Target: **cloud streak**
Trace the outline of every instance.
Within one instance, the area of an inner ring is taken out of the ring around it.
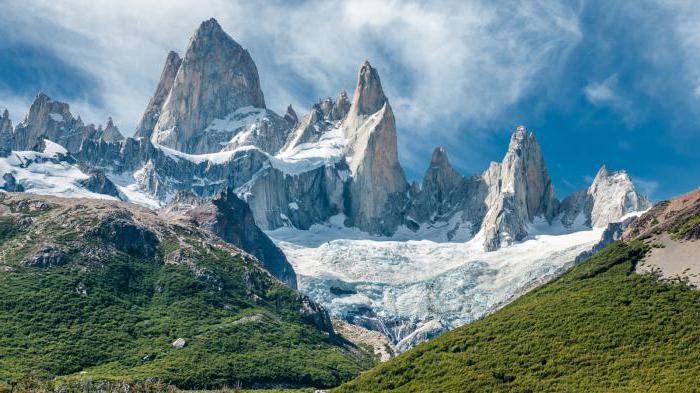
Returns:
[[[264,90],[271,107],[278,110],[290,102],[303,111],[320,97],[334,95],[342,88],[351,89],[362,60],[369,59],[379,70],[402,127],[419,136],[429,127],[439,126],[442,133],[455,133],[459,123],[485,124],[515,102],[536,83],[543,70],[553,67],[580,38],[577,10],[561,2],[517,2],[496,6],[487,1],[461,2],[338,1],[286,3],[212,0],[208,1],[95,1],[73,0],[57,2],[28,0],[9,2],[4,8],[4,21],[22,40],[41,45],[98,81],[103,104],[91,110],[102,122],[109,113],[114,116],[127,134],[133,129],[153,90],[168,49],[183,51],[188,37],[200,21],[212,16],[217,17],[228,32],[250,50],[260,70]]]

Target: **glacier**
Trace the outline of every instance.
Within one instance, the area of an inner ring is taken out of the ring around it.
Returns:
[[[604,228],[550,226],[543,220],[537,220],[530,226],[528,239],[496,251],[484,251],[482,234],[478,234],[468,241],[446,241],[438,228],[432,237],[425,232],[398,231],[393,237],[374,236],[356,229],[343,226],[344,217],[339,214],[324,224],[316,224],[306,231],[285,227],[266,232],[284,252],[298,275],[298,289],[326,307],[333,316],[387,335],[397,351],[401,352],[433,336],[483,317],[525,291],[555,276],[572,265],[579,254],[589,250],[600,241]]]

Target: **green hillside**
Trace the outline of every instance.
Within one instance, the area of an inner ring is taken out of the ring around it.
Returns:
[[[638,240],[628,243],[616,242],[554,281],[525,295],[491,316],[445,334],[367,372],[355,380],[338,388],[336,392],[491,392],[689,392],[700,391],[700,293],[690,289],[683,283],[662,283],[654,276],[633,273],[633,266],[645,253],[648,246]]]
[[[261,268],[258,261],[212,236],[183,223],[167,221],[150,212],[123,204],[97,201],[46,199],[40,197],[0,195],[0,380],[8,385],[28,376],[35,378],[144,380],[154,378],[184,388],[215,388],[225,386],[261,387],[272,386],[336,386],[372,365],[373,359],[367,352],[330,333],[328,316],[305,298],[274,279]],[[180,337],[186,341],[184,347],[177,348],[171,344]]]

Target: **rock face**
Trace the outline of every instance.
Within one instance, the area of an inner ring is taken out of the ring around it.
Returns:
[[[402,220],[401,211],[405,206],[408,186],[401,166],[398,160],[397,140],[395,120],[391,107],[383,91],[377,71],[366,61],[360,69],[358,80],[351,106],[341,126],[347,141],[345,155],[352,177],[349,192],[348,210],[349,224],[375,234],[391,234]]]
[[[204,204],[191,210],[187,214],[196,224],[209,230],[228,242],[250,253],[260,260],[266,269],[274,276],[292,288],[296,288],[297,284],[295,272],[282,252],[256,225],[251,211],[246,203],[238,198],[230,188],[221,193],[209,203]]]
[[[6,108],[0,118],[0,157],[4,157],[8,156],[14,145],[13,129],[8,110]]]
[[[24,192],[25,190],[23,186],[18,183],[16,179],[12,173],[3,173],[2,178],[3,183],[0,187],[0,189],[10,192]]]
[[[52,100],[46,94],[40,93],[35,99],[31,106],[28,114],[24,120],[16,126],[14,138],[14,150],[30,150],[40,138],[45,137],[64,146],[70,151],[78,150],[81,141],[90,133],[89,127],[84,127],[81,121],[75,120],[70,112],[68,104]]]
[[[558,203],[554,194],[554,188],[548,174],[540,148],[533,134],[521,125],[513,135],[507,152],[501,164],[493,165],[487,171],[484,176],[490,190],[486,201],[489,208],[482,225],[485,248],[490,251],[523,239],[527,234],[527,225],[537,217],[541,217],[551,222],[558,211]]]
[[[161,113],[163,105],[173,85],[176,76],[182,62],[182,60],[176,52],[170,51],[168,55],[155,92],[148,104],[146,109],[135,131],[134,137],[150,139],[151,135]]]
[[[593,200],[593,205],[591,213],[591,224],[595,227],[599,227],[604,226],[608,223],[631,212],[642,211],[651,208],[651,202],[645,197],[636,192],[633,182],[625,171],[612,172],[608,172],[607,167],[603,166],[599,171],[588,191]]]
[[[13,135],[13,150],[32,150],[38,141],[45,138],[59,144],[72,153],[77,153],[81,148],[83,142],[87,140],[104,140],[108,142],[117,142],[125,140],[110,117],[105,128],[97,128],[92,124],[85,125],[80,117],[74,118],[67,103],[53,100],[41,92],[33,102],[25,119],[16,126]]]
[[[109,195],[118,198],[120,197],[120,193],[112,181],[105,175],[104,171],[83,165],[79,165],[80,169],[89,176],[87,179],[81,180],[78,182],[88,190],[95,193]]]
[[[86,125],[71,115],[68,106],[40,93],[26,118],[11,134],[14,148],[31,149],[41,136],[64,145],[73,156],[87,166],[103,168],[106,174],[134,178],[142,191],[166,203],[183,190],[208,200],[229,187],[250,206],[250,213],[259,227],[267,230],[289,225],[304,230],[342,213],[346,225],[377,235],[391,235],[404,226],[418,237],[442,227],[439,240],[466,241],[480,233],[486,250],[494,250],[524,239],[532,222],[559,220],[565,226],[604,226],[630,212],[648,207],[649,201],[638,194],[626,173],[601,171],[592,186],[565,199],[559,206],[541,151],[533,133],[520,126],[515,130],[502,163],[493,163],[482,175],[462,177],[450,164],[445,149],[437,148],[421,183],[408,184],[398,158],[396,122],[376,69],[367,61],[361,65],[352,99],[342,90],[335,99],[321,98],[301,120],[290,105],[283,117],[266,108],[255,64],[246,50],[239,45],[213,19],[203,22],[194,34],[182,59],[174,52],[169,52],[158,86],[136,130],[136,138],[124,138],[110,119],[104,129]],[[114,195],[106,177],[96,176],[85,183],[93,189]],[[3,129],[12,129],[5,114],[0,120]]]
[[[667,232],[675,234],[676,240],[695,240],[700,239],[700,221],[697,216],[700,216],[700,190],[693,191],[669,200],[660,202],[636,219],[628,226],[623,235],[623,240],[628,241],[637,238],[642,238]]]
[[[430,165],[426,172],[420,185],[414,183],[411,190],[411,205],[406,216],[406,226],[417,229],[424,223],[429,227],[452,222],[452,226],[448,231],[446,240],[453,240],[457,236],[462,239],[467,239],[473,236],[480,225],[486,210],[485,199],[487,192],[486,184],[478,175],[468,179],[458,173],[450,164],[446,150],[442,147],[437,147],[433,152]]]
[[[214,120],[225,118],[239,109],[246,107],[265,108],[265,102],[260,86],[257,69],[249,53],[224,32],[216,20],[211,19],[202,23],[190,40],[187,50],[170,89],[163,103],[162,110],[154,129],[153,140],[162,145],[188,153],[204,153],[220,151],[220,143],[228,141],[234,135],[212,135],[207,130]]]
[[[597,174],[591,186],[586,190],[579,191],[566,198],[562,203],[561,210],[561,221],[566,227],[576,224],[595,227],[605,227],[609,224],[630,213],[647,210],[652,206],[648,198],[638,193],[628,174],[624,171],[610,172],[604,164]]]
[[[108,143],[121,141],[124,140],[124,137],[116,126],[115,126],[111,117],[109,117],[107,123],[106,127],[103,129],[99,128],[96,137],[103,140]]]

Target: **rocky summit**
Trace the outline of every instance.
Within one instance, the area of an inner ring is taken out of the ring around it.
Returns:
[[[213,18],[202,23],[191,38],[187,49],[181,62],[174,56],[168,55],[160,83],[151,103],[158,104],[160,94],[171,84],[160,109],[158,119],[153,129],[152,138],[155,143],[188,153],[205,153],[219,151],[221,147],[220,143],[226,142],[233,136],[224,129],[209,128],[215,120],[230,120],[229,115],[244,107],[265,109],[265,100],[261,90],[257,69],[249,53],[223,31],[218,22]],[[168,83],[177,62],[180,64],[171,83]]]
[[[360,65],[352,97],[345,90],[312,104],[305,114],[290,107],[281,115],[266,107],[257,68],[249,52],[228,35],[215,19],[209,19],[196,28],[182,57],[175,52],[168,53],[160,78],[133,136],[125,138],[110,117],[104,126],[86,125],[71,113],[68,105],[39,93],[25,118],[14,127],[6,110],[0,119],[0,189],[66,197],[84,197],[129,202],[171,214],[252,254],[275,277],[329,309],[333,316],[385,334],[397,353],[435,335],[488,314],[522,292],[562,272],[581,254],[598,245],[607,226],[651,207],[648,199],[639,194],[626,171],[611,172],[604,166],[589,187],[560,200],[554,190],[543,151],[533,131],[518,125],[502,158],[480,173],[465,176],[454,169],[444,148],[436,148],[422,180],[408,183],[396,147],[401,136],[389,99],[383,90],[379,70],[367,61]],[[57,264],[49,251],[43,264]]]

